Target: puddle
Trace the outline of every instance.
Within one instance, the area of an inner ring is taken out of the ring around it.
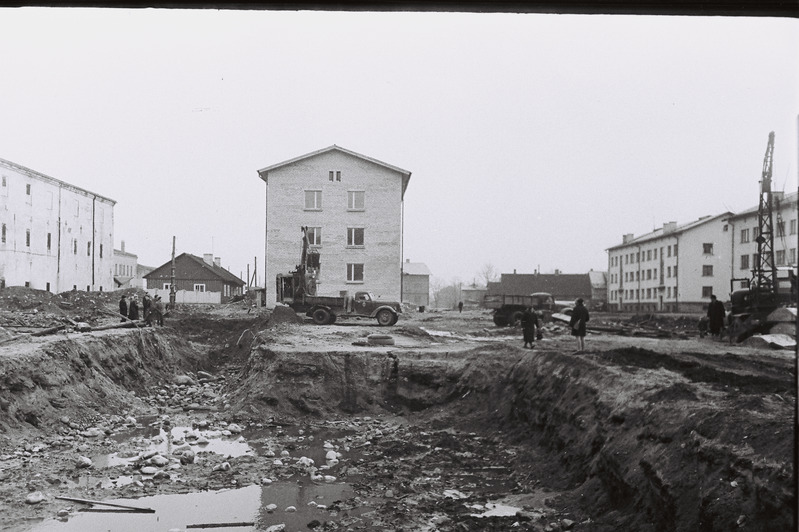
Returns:
[[[66,521],[51,519],[29,528],[27,532],[107,532],[166,532],[170,530],[186,530],[190,525],[207,524],[255,523],[248,526],[235,526],[203,528],[220,532],[250,532],[283,523],[287,530],[304,530],[310,521],[336,521],[345,514],[350,517],[362,514],[372,509],[367,507],[350,508],[345,501],[355,496],[352,487],[345,483],[331,484],[317,484],[309,482],[280,481],[267,486],[251,486],[237,489],[185,494],[160,495],[131,499],[112,499],[105,502],[155,510],[155,513],[82,512],[77,510],[88,506],[67,501],[58,501],[64,508],[72,506],[74,510]],[[294,507],[297,511],[285,511],[290,507]],[[270,505],[275,505],[276,509],[270,512]],[[101,509],[111,507],[94,506]]]
[[[522,510],[522,508],[498,504],[487,503],[485,506],[477,505],[471,507],[478,510],[483,509],[486,510],[481,514],[475,513],[469,514],[474,517],[506,517],[515,516],[517,512]]]

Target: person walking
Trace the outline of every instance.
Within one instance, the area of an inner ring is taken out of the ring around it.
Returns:
[[[708,306],[707,314],[708,320],[708,328],[712,337],[720,337],[721,330],[723,326],[726,315],[726,311],[723,303],[717,300],[716,296],[711,294],[710,298],[711,302]]]
[[[534,348],[534,342],[536,338],[540,339],[541,335],[540,330],[540,326],[537,314],[533,311],[531,307],[527,307],[521,317],[521,323],[523,332],[524,348],[528,348],[530,349]],[[538,330],[538,337],[536,334],[536,330]]]
[[[459,313],[462,313],[463,307],[464,305],[462,301],[459,301],[458,305]]]
[[[589,320],[589,313],[586,307],[584,306],[582,298],[578,298],[575,302],[575,304],[569,324],[571,328],[571,334],[577,338],[578,346],[578,352],[584,351],[584,340],[586,333],[586,324]]]
[[[128,317],[131,321],[140,319],[139,318],[138,297],[135,295],[133,295],[129,304]]]
[[[125,322],[128,314],[128,307],[125,294],[123,294],[120,299],[119,304],[119,312],[122,317],[121,322]]]

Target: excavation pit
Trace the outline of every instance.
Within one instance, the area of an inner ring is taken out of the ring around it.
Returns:
[[[552,326],[533,350],[521,349],[520,331],[495,328],[488,313],[468,312],[407,316],[389,333],[398,340],[394,346],[362,346],[358,340],[386,329],[363,323],[322,326],[236,317],[183,317],[164,328],[75,334],[0,347],[3,447],[0,453],[0,506],[9,530],[28,532],[78,524],[90,532],[104,515],[80,511],[57,496],[155,506],[164,501],[164,519],[194,505],[229,508],[225,502],[197,503],[203,497],[239,493],[247,508],[207,517],[207,523],[253,519],[255,531],[295,518],[285,530],[356,528],[372,530],[697,530],[780,530],[792,527],[794,374],[792,353],[725,345],[710,340],[637,338],[589,335],[587,352],[574,353],[572,338]],[[336,516],[298,507],[288,516],[263,511],[270,504],[309,503],[325,490],[324,498],[341,500]],[[151,453],[163,454],[166,477],[142,473],[142,456]],[[185,438],[190,432],[208,439],[205,451]],[[175,451],[188,445],[195,459],[182,461]],[[236,343],[246,328],[257,331],[240,347]],[[58,520],[58,512],[72,506],[65,523]],[[81,456],[92,461],[88,468],[77,465]],[[37,491],[43,500],[24,504]],[[198,522],[184,518],[172,528]]]

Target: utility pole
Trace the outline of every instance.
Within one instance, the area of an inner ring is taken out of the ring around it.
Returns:
[[[175,256],[175,236],[173,236],[173,242],[171,262],[171,269],[170,292],[169,298],[170,302],[170,309],[173,309],[176,301],[176,290],[175,285],[176,279]]]

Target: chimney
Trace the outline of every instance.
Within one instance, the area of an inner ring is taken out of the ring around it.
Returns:
[[[121,251],[124,252],[125,252],[125,242],[123,239],[121,242]]]
[[[216,267],[220,267],[221,269],[221,258],[219,257],[215,257],[213,261],[213,263]]]
[[[517,272],[516,269],[514,269],[513,272],[514,276]]]
[[[667,234],[675,231],[676,229],[676,225],[677,225],[676,221],[669,221],[671,222],[664,223],[663,226],[663,234]]]
[[[211,265],[213,265],[213,254],[209,254],[207,253],[203,255],[203,260],[206,264]]]
[[[558,269],[555,269],[554,271],[555,275],[560,275],[561,273],[562,272]]]
[[[633,240],[634,236],[634,234],[632,233],[627,234],[623,235],[623,242],[621,243],[625,244]]]

